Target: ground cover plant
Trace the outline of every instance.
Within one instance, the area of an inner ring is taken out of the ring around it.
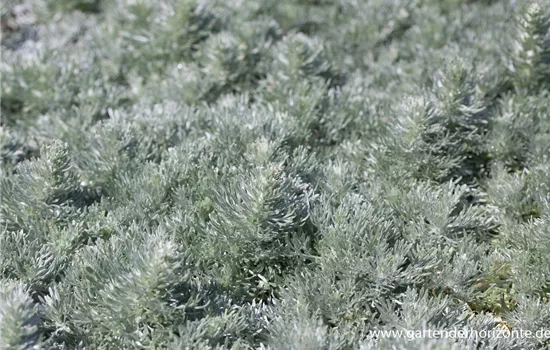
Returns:
[[[476,339],[374,338],[372,330],[448,329],[550,331],[550,4],[546,1],[492,0],[158,0],[7,0],[2,2],[1,118],[0,349],[543,349],[550,346],[549,337],[509,337]]]

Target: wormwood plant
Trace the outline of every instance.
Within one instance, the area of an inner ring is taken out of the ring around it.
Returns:
[[[444,329],[549,331],[550,319],[550,7],[546,1],[420,0],[243,0],[239,1],[165,0],[29,0],[2,2],[1,82],[0,349],[546,349],[550,338],[411,339],[373,337],[372,331]]]

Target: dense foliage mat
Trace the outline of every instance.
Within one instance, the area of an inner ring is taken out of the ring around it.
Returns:
[[[413,339],[372,337],[372,330],[406,330],[466,328],[479,331],[550,329],[550,3],[513,0],[238,0],[231,1],[159,0],[7,0],[2,3],[1,121],[0,349],[389,349],[545,349],[550,343],[547,338]]]

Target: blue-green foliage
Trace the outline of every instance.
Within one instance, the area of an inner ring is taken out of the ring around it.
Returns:
[[[548,1],[434,0],[159,0],[9,0],[2,3],[1,122],[0,349],[543,349],[550,345],[549,338],[466,339],[374,339],[370,331],[469,328],[475,330],[516,329],[535,331],[550,326],[550,7]]]

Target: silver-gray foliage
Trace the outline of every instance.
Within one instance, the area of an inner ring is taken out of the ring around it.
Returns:
[[[550,338],[518,337],[466,339],[377,337],[374,332],[468,329],[475,331],[550,331],[550,4],[542,0],[158,0],[9,0],[2,2],[1,122],[0,349],[543,349],[550,346]]]

